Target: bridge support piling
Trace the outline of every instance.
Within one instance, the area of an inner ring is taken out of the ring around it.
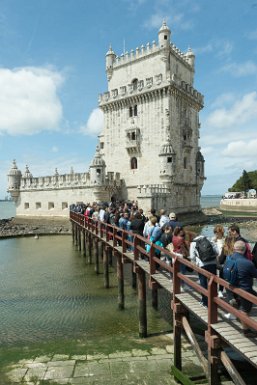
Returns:
[[[88,260],[89,264],[92,264],[92,248],[93,244],[92,239],[92,235],[90,232],[88,239]]]
[[[85,255],[85,246],[86,248],[85,243],[85,229],[83,229],[82,232],[82,245],[83,255]]]
[[[81,251],[81,232],[82,232],[81,228],[79,228],[78,235],[78,246],[80,253]]]
[[[79,225],[75,224],[75,246],[79,245],[78,244],[78,226]]]
[[[117,263],[117,270],[118,288],[118,305],[119,309],[123,310],[124,308],[124,272],[123,268],[122,257],[120,253],[116,253]]]
[[[133,289],[136,289],[137,287],[137,275],[134,270],[134,264],[131,264],[132,270],[131,285]]]
[[[75,243],[75,224],[76,223],[72,222],[72,239],[74,245]]]
[[[109,261],[108,263],[109,255],[109,248],[107,245],[104,249],[103,262],[104,281],[104,286],[105,288],[109,288]]]
[[[96,274],[99,274],[100,271],[99,266],[99,243],[97,238],[96,237],[95,244],[95,270]]]
[[[157,310],[158,308],[158,286],[157,282],[153,282],[151,283],[152,301],[152,307]]]
[[[142,338],[146,338],[147,336],[147,316],[146,295],[146,279],[144,270],[138,268],[137,271],[138,294],[138,304],[139,310],[138,308],[139,318],[139,337]]]

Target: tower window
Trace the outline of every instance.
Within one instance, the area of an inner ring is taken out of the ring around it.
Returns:
[[[137,90],[138,83],[138,79],[134,79],[132,82],[134,92],[135,91]]]
[[[131,162],[130,160],[131,164],[131,169],[137,169],[137,159],[138,158],[135,157],[131,158]]]
[[[168,157],[167,159],[167,163],[172,163],[172,157]]]
[[[164,35],[164,40],[167,40],[167,35]]]
[[[97,169],[96,172],[98,176],[101,174],[101,169]]]
[[[36,209],[41,209],[41,202],[36,202]]]
[[[188,158],[184,157],[184,169],[188,168],[187,167],[187,159]]]
[[[133,132],[131,134],[131,140],[136,140],[136,134],[137,133]]]
[[[48,202],[48,210],[50,210],[54,209],[54,202]]]
[[[104,142],[100,142],[100,148],[103,149],[104,147]]]
[[[29,209],[29,204],[30,203],[26,202],[24,204],[24,209]]]
[[[137,105],[133,105],[135,106],[130,106],[129,109],[129,117],[137,116]]]

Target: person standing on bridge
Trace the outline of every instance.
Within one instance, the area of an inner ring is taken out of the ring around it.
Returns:
[[[235,242],[234,247],[234,252],[231,257],[235,259],[237,264],[237,276],[238,282],[237,287],[244,290],[249,293],[257,297],[257,292],[253,288],[253,278],[257,278],[257,270],[254,265],[252,261],[251,261],[245,256],[246,248],[245,242],[241,240]],[[243,312],[249,315],[253,304],[249,301],[242,297],[237,296],[237,300],[238,306]],[[253,332],[242,322],[243,331],[245,335],[249,337],[253,335]],[[235,317],[229,313],[224,316],[228,319],[235,319]]]
[[[216,270],[217,260],[218,251],[215,245],[210,242],[205,236],[200,235],[193,239],[190,245],[190,251],[189,258],[199,267],[213,274],[216,274]],[[199,273],[200,284],[203,288],[207,289],[208,285],[208,281],[207,277]],[[208,300],[206,296],[202,294],[202,300],[200,301],[200,305],[206,308],[208,307]]]

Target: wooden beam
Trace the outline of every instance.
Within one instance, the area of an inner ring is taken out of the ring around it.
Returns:
[[[235,367],[230,359],[227,354],[223,351],[222,351],[220,356],[221,360],[221,361],[229,374],[231,377],[235,385],[246,385],[246,384]]]
[[[208,361],[204,356],[198,343],[193,332],[187,319],[185,316],[182,316],[182,324],[185,332],[201,364],[203,368],[205,374],[208,375]]]

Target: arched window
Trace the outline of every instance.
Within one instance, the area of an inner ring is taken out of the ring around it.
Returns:
[[[184,169],[188,168],[187,167],[187,157],[184,157]]]
[[[135,91],[137,90],[138,83],[138,79],[134,79],[132,82],[134,92]]]
[[[131,158],[130,165],[131,163],[131,169],[137,169],[137,159],[138,158],[135,157]]]

